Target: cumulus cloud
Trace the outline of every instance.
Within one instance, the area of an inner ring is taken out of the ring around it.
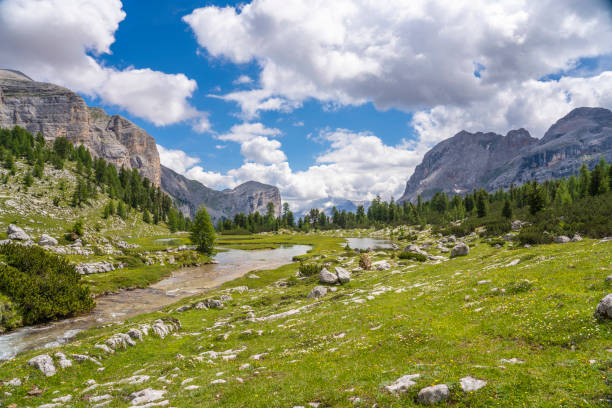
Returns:
[[[134,115],[150,121],[156,125],[161,126],[183,121],[190,121],[197,132],[207,131],[210,127],[206,114],[193,107],[189,101],[197,87],[196,82],[183,74],[169,74],[145,68],[139,69],[132,67],[120,70],[101,64],[95,57],[110,53],[120,23],[126,16],[120,0],[3,0],[0,4],[0,59],[9,68],[20,70],[35,79],[59,84],[93,97],[99,97],[104,103],[119,106]]]
[[[297,108],[307,99],[314,98],[329,106],[356,105],[371,101],[380,109],[395,108],[420,112],[415,123],[426,141],[450,136],[464,127],[491,126],[504,131],[511,127],[532,126],[533,133],[540,134],[543,125],[557,118],[558,113],[585,99],[599,106],[606,103],[607,98],[587,81],[581,84],[563,80],[553,83],[542,83],[539,79],[551,74],[562,75],[575,68],[581,58],[599,56],[612,52],[612,27],[609,3],[602,0],[587,2],[572,0],[504,0],[493,2],[486,0],[393,0],[382,2],[367,0],[295,0],[288,8],[283,0],[254,0],[249,4],[232,7],[209,6],[196,9],[183,19],[193,31],[199,45],[213,57],[225,59],[238,64],[256,61],[260,67],[259,88],[234,92],[220,96],[241,106],[243,118],[254,118],[260,111],[273,110],[286,111]],[[536,113],[520,106],[537,106],[546,93],[554,94],[545,111]],[[588,93],[570,103],[556,96],[565,92],[573,93],[578,87]],[[482,114],[489,101],[494,101],[496,112],[488,119]],[[449,133],[432,135],[437,130]]]
[[[159,153],[160,159],[160,163],[164,166],[171,169],[180,174],[185,174],[186,170],[201,161],[199,158],[189,156],[185,152],[181,150],[177,150],[167,149],[157,143],[157,148]]]
[[[253,82],[253,81],[249,76],[245,75],[240,75],[237,79],[232,82],[234,85],[238,85],[249,84]]]
[[[406,175],[414,169],[422,154],[405,143],[395,146],[386,145],[380,138],[369,132],[355,133],[345,129],[324,130],[317,136],[317,140],[328,145],[327,149],[315,158],[317,163],[302,171],[293,171],[277,140],[256,136],[249,138],[242,136],[234,138],[236,142],[241,143],[241,152],[245,157],[245,163],[241,166],[223,173],[206,170],[200,166],[195,166],[183,172],[186,177],[197,180],[210,187],[219,188],[234,187],[244,182],[251,180],[278,186],[284,201],[289,202],[294,210],[305,210],[315,200],[330,197],[341,197],[353,200],[373,199],[377,194],[387,199],[400,196],[403,191]],[[278,134],[275,130],[251,123],[239,125],[243,133],[245,129],[254,129],[270,134]],[[272,147],[259,147],[259,142]]]

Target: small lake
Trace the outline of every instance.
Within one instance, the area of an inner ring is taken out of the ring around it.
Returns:
[[[92,327],[121,321],[137,315],[156,311],[183,298],[203,293],[226,282],[240,277],[251,271],[273,269],[292,262],[294,256],[305,254],[312,247],[305,245],[292,245],[271,249],[250,251],[231,249],[218,253],[215,257],[216,264],[210,264],[197,267],[179,269],[170,276],[146,288],[120,292],[96,298],[96,306],[93,313],[44,325],[25,327],[0,336],[0,360],[10,359],[20,352],[33,349],[56,346],[69,342],[81,331]]]
[[[364,249],[362,250],[379,248],[384,249],[388,249],[392,248],[392,241],[383,239],[369,238],[346,238],[347,243],[349,244],[350,248],[355,249]]]

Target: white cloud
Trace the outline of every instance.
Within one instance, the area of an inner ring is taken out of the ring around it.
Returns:
[[[241,143],[241,152],[245,157],[245,163],[241,166],[223,173],[205,170],[200,166],[195,166],[185,172],[185,176],[199,181],[208,186],[216,188],[234,187],[246,181],[253,180],[279,187],[283,200],[289,202],[295,210],[307,209],[311,201],[332,196],[355,200],[373,199],[378,193],[386,199],[401,196],[407,173],[411,172],[419,161],[422,154],[404,143],[397,146],[385,145],[380,138],[369,132],[354,133],[345,129],[323,131],[317,138],[321,142],[329,144],[329,148],[316,158],[316,164],[303,171],[293,171],[278,141],[261,136],[254,136],[250,138],[236,137],[234,141]],[[278,134],[273,130],[259,124],[250,123],[236,126],[243,131],[237,134],[244,135],[244,129],[253,129],[270,134]]]
[[[237,79],[232,82],[235,85],[240,85],[249,84],[253,82],[252,78],[246,75],[240,75]]]
[[[281,135],[281,130],[274,128],[268,128],[261,123],[258,122],[246,123],[247,122],[232,126],[229,132],[218,136],[218,139],[226,141],[243,142],[247,141],[259,136],[268,137],[276,137]]]
[[[111,54],[110,46],[115,42],[115,33],[126,16],[120,0],[3,0],[0,5],[0,60],[9,65],[4,67],[20,70],[34,79],[56,83],[93,97],[99,97],[104,103],[119,106],[134,115],[150,121],[156,125],[161,126],[183,121],[190,121],[197,132],[204,132],[210,127],[205,113],[197,110],[188,101],[198,86],[196,82],[182,74],[169,74],[149,69],[138,69],[131,67],[120,70],[102,64],[95,58],[102,54]]]
[[[157,148],[159,153],[160,159],[161,164],[166,167],[171,169],[180,174],[185,174],[186,170],[201,161],[200,159],[187,155],[183,150],[177,150],[167,149],[157,143]]]
[[[281,143],[276,140],[272,140],[262,136],[258,136],[241,144],[241,153],[247,161],[252,161],[256,163],[276,163],[285,161],[287,158],[284,153],[280,150]]]
[[[591,81],[578,84],[564,79],[556,83],[541,83],[538,79],[551,74],[562,74],[575,68],[579,58],[600,56],[612,52],[612,29],[610,8],[606,1],[546,0],[539,1],[503,0],[493,2],[486,0],[392,0],[381,2],[366,0],[295,0],[289,8],[284,0],[254,0],[237,8],[209,6],[197,9],[183,18],[194,32],[199,45],[212,56],[240,64],[255,61],[261,68],[257,89],[231,92],[221,98],[239,104],[244,118],[255,118],[260,111],[272,110],[287,111],[300,107],[303,101],[314,98],[331,107],[372,102],[380,109],[395,108],[419,112],[415,121],[425,141],[449,137],[466,126],[488,131],[487,125],[504,132],[513,127],[529,126],[536,135],[569,107],[584,100],[596,105],[610,106],[605,95],[590,85]],[[575,93],[577,88],[586,93],[568,103],[558,96],[566,92]],[[527,109],[527,105],[535,108],[548,92],[552,97],[544,111]],[[490,100],[494,103],[492,115],[486,114]],[[430,126],[431,121],[442,125]]]

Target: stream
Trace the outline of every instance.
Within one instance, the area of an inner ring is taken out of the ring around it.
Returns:
[[[96,306],[92,313],[43,325],[25,327],[0,336],[0,360],[12,359],[18,353],[28,350],[56,346],[70,341],[81,331],[92,327],[121,321],[134,316],[155,311],[186,297],[202,293],[223,283],[240,277],[251,271],[258,270],[273,269],[292,262],[294,256],[305,254],[312,247],[305,245],[292,245],[274,249],[249,251],[232,249],[218,253],[215,257],[216,264],[210,264],[199,267],[179,269],[170,276],[146,288],[120,292],[96,298]]]

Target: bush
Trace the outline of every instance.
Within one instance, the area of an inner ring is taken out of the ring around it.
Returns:
[[[301,262],[299,268],[299,272],[301,276],[313,276],[318,274],[322,269],[322,265],[321,265],[314,263],[307,263]]]
[[[531,290],[533,286],[533,285],[530,281],[526,280],[522,280],[517,282],[513,282],[508,285],[507,284],[506,292],[510,294],[514,294],[527,292]]]
[[[398,254],[398,258],[404,260],[408,259],[415,260],[421,262],[423,262],[427,260],[426,256],[422,254],[412,252],[404,251],[405,252],[401,252]]]
[[[511,221],[504,219],[499,219],[495,220],[492,220],[485,223],[483,225],[487,230],[481,235],[486,236],[498,236],[507,233],[511,231]]]
[[[518,239],[521,245],[529,244],[530,245],[545,244],[552,243],[553,238],[550,234],[546,234],[543,230],[537,227],[526,227],[521,230],[518,236]]]
[[[366,254],[364,253],[360,255],[359,264],[359,265],[362,269],[367,270],[371,269],[372,264],[371,261],[370,257]]]
[[[127,267],[129,268],[133,268],[138,267],[144,265],[144,263],[142,259],[138,256],[134,255],[124,255],[126,256],[121,256],[117,257],[117,260],[122,263]]]
[[[0,265],[0,291],[16,304],[23,317],[23,323],[28,325],[72,316],[76,314],[90,311],[94,306],[94,302],[90,295],[89,289],[81,284],[81,277],[66,259],[57,255],[47,253],[39,247],[27,247],[11,244],[0,245],[0,253],[4,258],[5,264]]]

